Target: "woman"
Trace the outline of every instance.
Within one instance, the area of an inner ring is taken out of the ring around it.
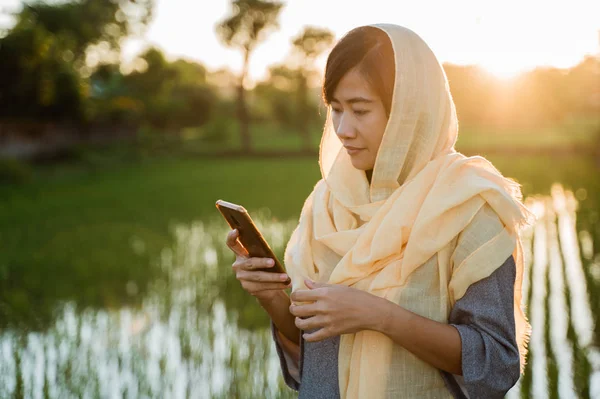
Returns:
[[[272,329],[286,384],[300,391],[300,398],[387,398],[502,397],[515,384],[523,367],[530,327],[520,307],[523,266],[520,232],[534,217],[522,204],[519,184],[505,178],[483,157],[466,157],[454,150],[458,128],[457,117],[443,69],[425,42],[416,33],[399,26],[383,24],[356,28],[341,38],[328,57],[322,96],[330,108],[321,143],[319,159],[322,175],[304,204],[298,224],[286,248],[284,261],[292,286],[291,298],[284,292],[286,276],[260,270],[270,266],[268,259],[250,258],[238,242],[236,230],[229,233],[227,243],[237,256],[233,267],[244,288],[255,296],[272,318]]]

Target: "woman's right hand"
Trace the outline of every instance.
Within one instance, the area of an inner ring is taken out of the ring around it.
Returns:
[[[248,253],[238,240],[239,233],[236,229],[229,232],[227,236],[227,246],[233,251],[236,256],[236,260],[232,265],[236,277],[246,291],[261,301],[269,302],[277,296],[281,290],[291,287],[291,283],[287,284],[285,282],[288,278],[287,274],[277,273],[261,270],[268,268],[273,267],[274,261],[269,258],[265,258],[249,257]]]

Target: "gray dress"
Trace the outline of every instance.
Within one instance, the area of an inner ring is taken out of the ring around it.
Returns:
[[[471,285],[461,299],[456,302],[449,316],[449,324],[458,329],[462,344],[462,377],[439,370],[451,394],[456,398],[503,398],[506,393],[518,380],[520,372],[518,348],[515,337],[515,327],[513,303],[516,269],[513,257],[511,256],[497,270],[488,277]],[[299,392],[299,399],[340,398],[338,379],[338,362],[339,336],[333,337],[317,342],[306,342],[303,338],[300,343],[299,382],[292,376],[289,369],[290,357],[285,352],[277,336],[275,325],[271,322],[272,333],[280,360],[284,380],[289,387]]]

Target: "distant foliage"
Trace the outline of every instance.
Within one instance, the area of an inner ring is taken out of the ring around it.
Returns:
[[[21,11],[15,15],[16,24],[0,41],[0,118],[13,120],[32,119],[39,121],[77,122],[81,123],[91,120],[88,111],[90,89],[88,79],[90,66],[94,62],[89,58],[100,57],[118,59],[120,39],[130,35],[141,33],[152,14],[153,0],[80,0],[47,4],[41,1],[25,3]]]
[[[113,132],[130,132],[129,138],[139,132],[140,142],[149,130],[155,135],[194,137],[206,142],[221,143],[237,135],[244,149],[251,150],[250,124],[267,124],[279,130],[281,135],[300,135],[302,145],[309,148],[315,135],[320,133],[326,113],[320,97],[320,87],[323,71],[316,68],[316,60],[334,46],[335,37],[328,29],[311,26],[305,27],[290,40],[291,50],[284,60],[269,67],[267,78],[251,87],[247,81],[249,62],[256,47],[278,28],[284,2],[260,0],[232,0],[229,14],[216,25],[215,33],[224,44],[242,51],[243,69],[238,75],[227,69],[212,72],[197,62],[182,59],[168,60],[159,48],[147,47],[131,67],[119,63],[120,43],[124,37],[143,33],[154,10],[154,0],[73,0],[57,2],[27,2],[15,16],[15,25],[0,38],[0,137],[9,131],[1,127],[19,125],[18,134],[41,140],[43,134],[54,135],[62,129],[33,130],[26,127],[32,123],[51,126],[73,126],[82,138],[94,131]],[[577,120],[598,121],[600,113],[600,57],[589,56],[571,69],[539,68],[509,80],[499,79],[476,66],[444,65],[462,127],[484,127],[488,130],[554,126]]]
[[[30,179],[32,174],[32,169],[25,163],[17,160],[11,159],[0,159],[0,185],[11,185],[24,183]]]
[[[600,58],[588,56],[579,65],[567,70],[552,68],[539,68],[507,81],[496,78],[480,68],[472,66],[459,66],[448,64],[444,66],[461,123],[467,125],[511,127],[552,126],[574,117],[597,118],[600,113]]]

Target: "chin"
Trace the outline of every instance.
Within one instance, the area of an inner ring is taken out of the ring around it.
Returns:
[[[373,165],[370,163],[359,159],[353,158],[351,158],[352,165],[357,169],[365,171],[368,170],[373,169]]]

